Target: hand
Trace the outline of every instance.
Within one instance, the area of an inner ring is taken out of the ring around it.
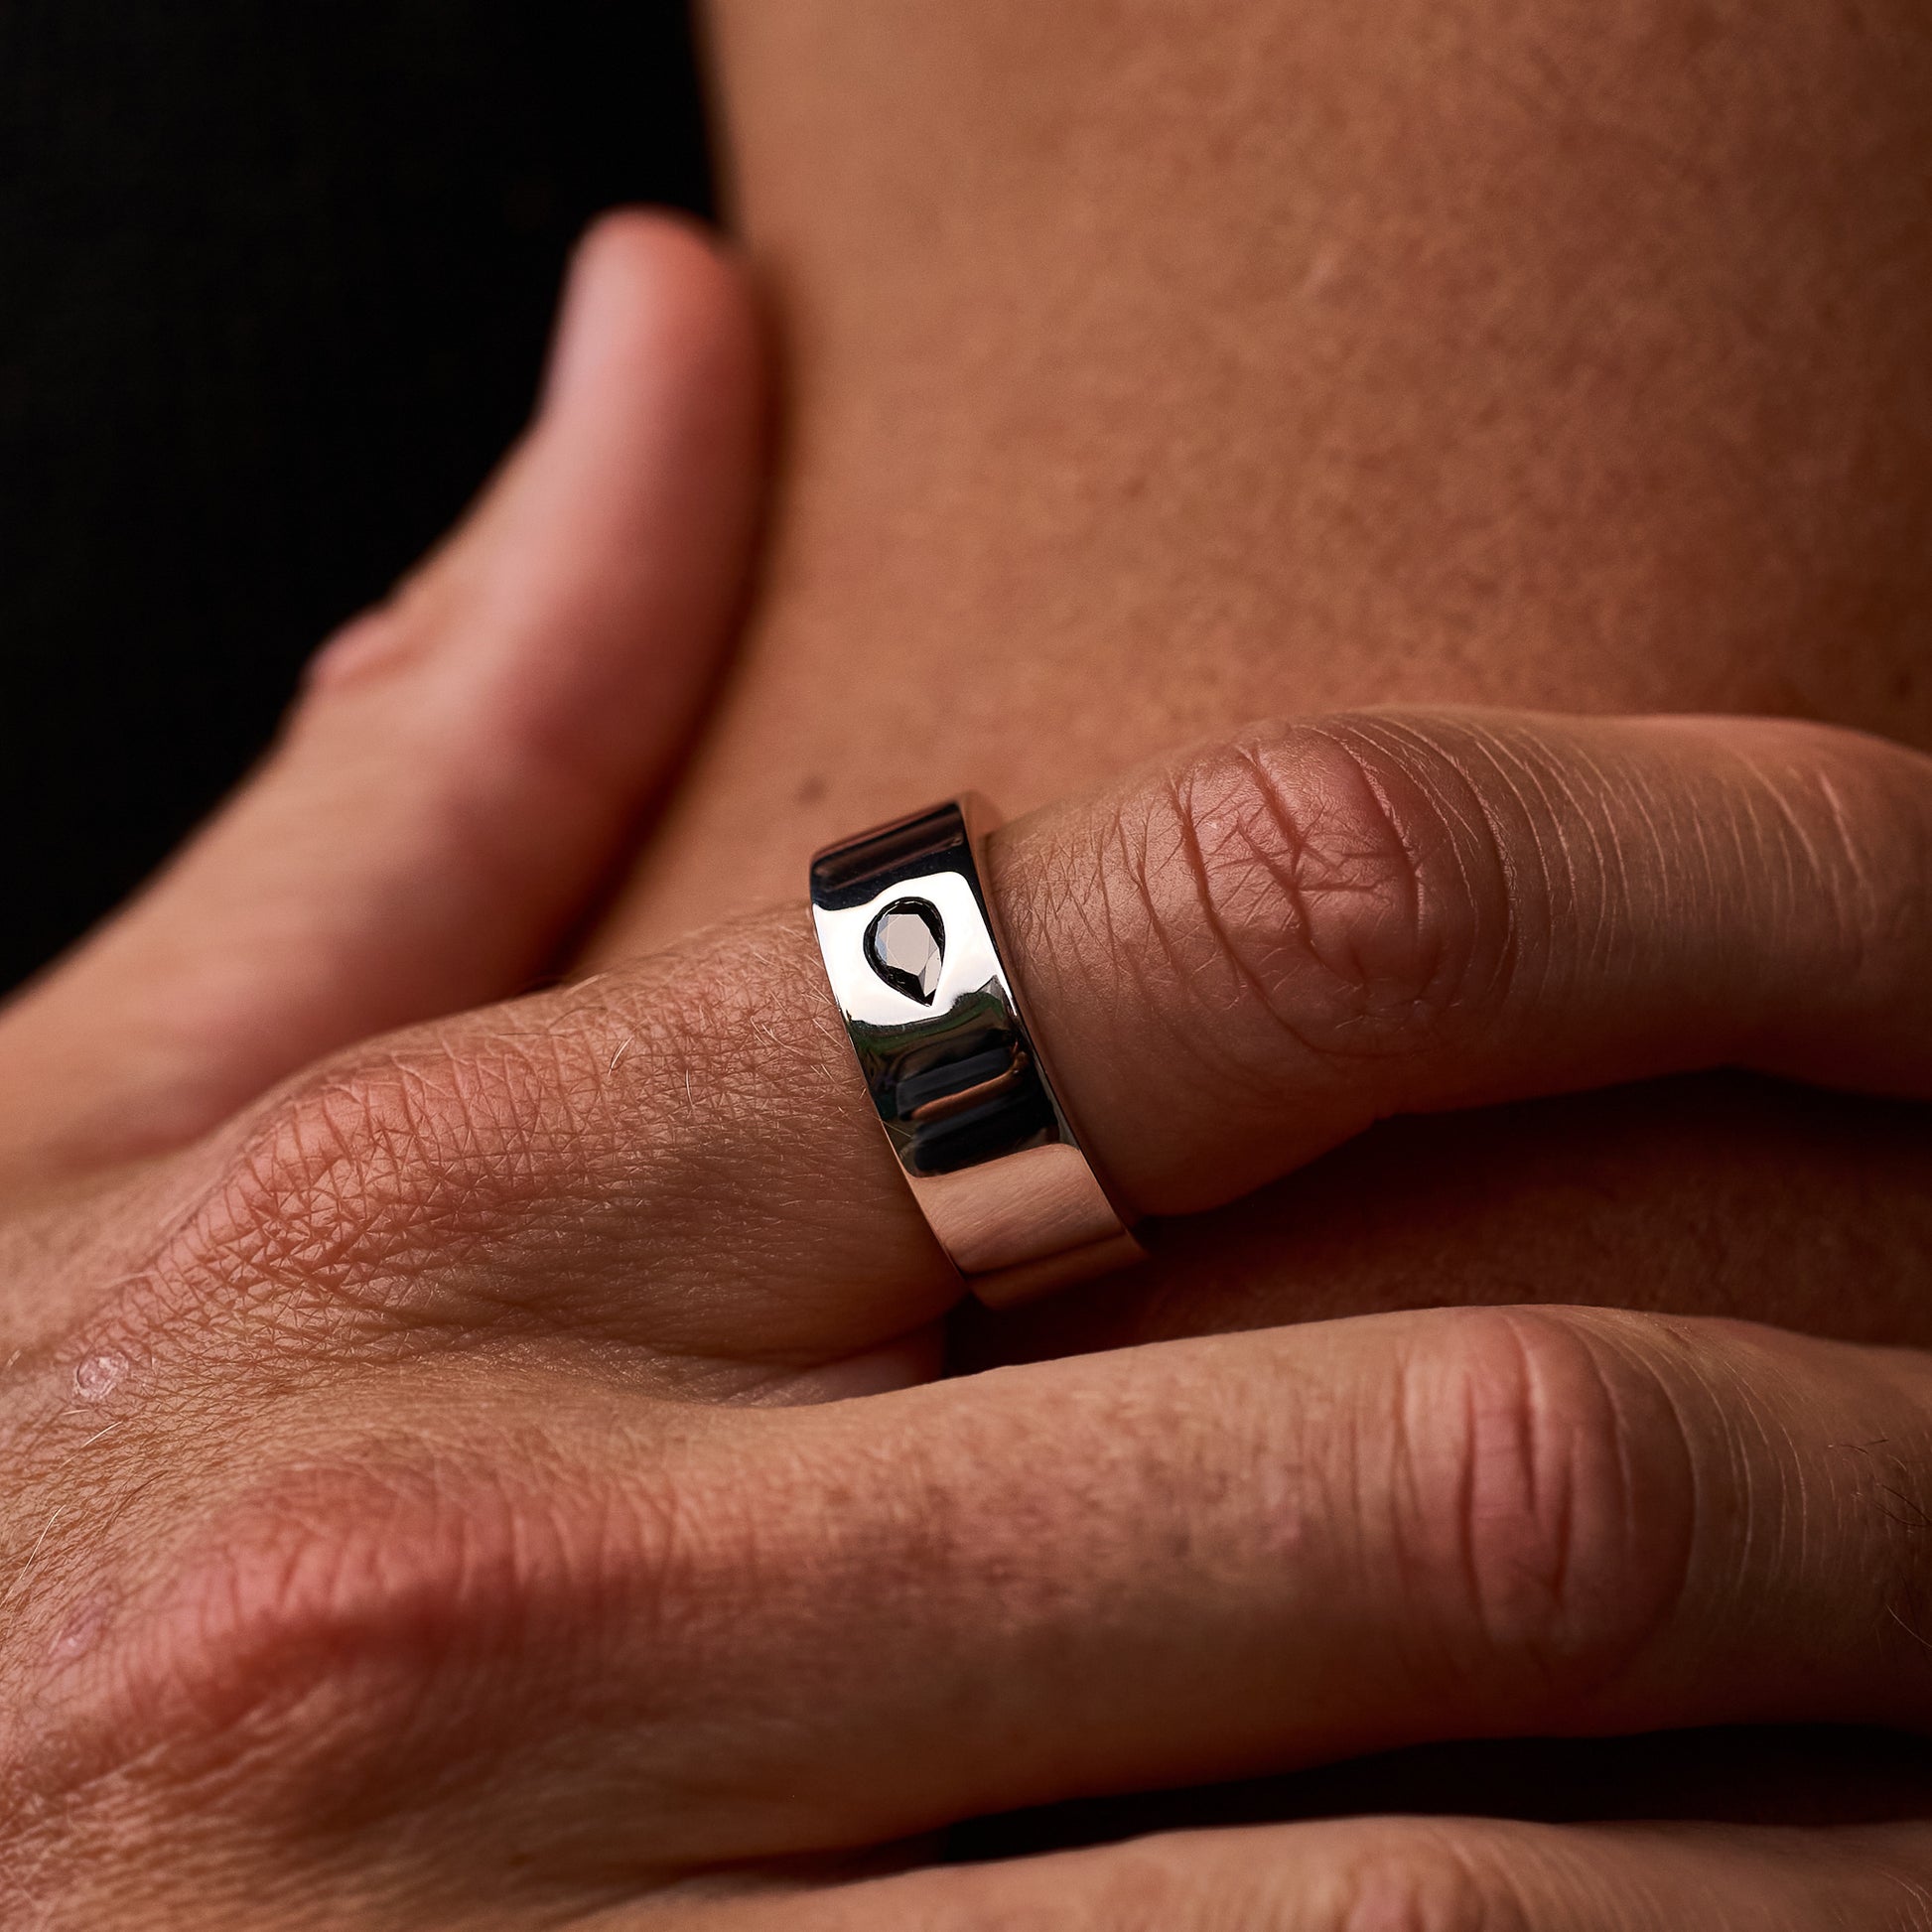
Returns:
[[[762,356],[748,295],[735,271],[682,221],[627,213],[603,221],[580,248],[537,420],[466,525],[385,606],[348,626],[316,660],[309,697],[258,777],[177,861],[164,881],[96,935],[54,981],[12,1004],[0,1081],[0,1179],[84,1171],[188,1139],[321,1052],[395,1025],[522,990],[550,966],[681,761],[737,618],[759,503]]]
[[[345,1047],[260,1099],[247,1090],[390,1002],[388,928],[466,848],[450,843],[396,905],[394,848],[331,841],[298,946],[250,924],[294,796],[367,811],[437,774],[402,718],[458,640],[426,623],[416,647],[319,681],[286,756],[170,881],[0,1027],[16,1183],[5,1439],[4,1857],[18,1920],[45,1924],[447,1926],[1147,1923],[1630,1925],[1879,1925],[1932,1880],[1925,1826],[1802,1834],[1552,1832],[1502,1825],[1361,1823],[1172,1840],[1037,1864],[861,1877],[914,1834],[995,1809],[1327,1759],[1410,1740],[1775,1721],[1932,1724],[1924,1654],[1932,1362],[1757,1328],[1578,1311],[1445,1311],[1168,1345],[932,1384],[938,1320],[956,1294],[878,1136],[797,909],[758,917],[595,980]],[[1742,721],[1593,722],[1412,714],[1272,727],[1011,829],[993,863],[1020,974],[1093,1147],[1135,1208],[1176,1214],[1233,1196],[1394,1111],[1449,1107],[1720,1062],[1896,1094],[1932,1091],[1932,774],[1923,759],[1850,734]],[[496,897],[475,884],[421,910],[450,978],[407,991],[418,1006],[453,997],[472,914]],[[336,789],[300,774],[302,747],[403,746]],[[511,518],[469,554],[472,585],[531,554]],[[570,609],[632,554],[618,543],[550,582]],[[246,1027],[179,1024],[220,974]],[[525,638],[551,636],[556,609],[533,597]]]
[[[772,282],[793,412],[769,570],[744,662],[664,839],[599,935],[607,958],[794,890],[805,851],[934,789],[976,783],[1012,809],[1103,781],[1124,762],[1263,715],[1437,701],[1597,711],[1772,711],[1863,726],[1932,749],[1932,682],[1924,674],[1932,554],[1918,537],[1932,485],[1912,361],[1932,230],[1903,214],[1926,42],[1801,7],[1777,16],[1717,116],[1683,83],[1682,50],[1669,34],[1603,38],[1552,9],[1429,8],[1439,58],[1419,63],[1407,38],[1332,32],[1312,9],[1142,10],[1105,35],[1075,3],[1019,39],[983,10],[712,2],[738,213]],[[1389,1127],[1164,1243],[1153,1269],[979,1330],[963,1360],[989,1361],[1392,1307],[1546,1299],[1749,1316],[1846,1338],[1932,1343],[1932,1113],[1716,1074]],[[1644,127],[1647,138],[1591,139],[1532,107],[1561,73]],[[1383,123],[1445,127],[1448,143],[1382,138]],[[1311,87],[1341,119],[1278,111]],[[1807,187],[1796,201],[1765,172],[1774,153]]]

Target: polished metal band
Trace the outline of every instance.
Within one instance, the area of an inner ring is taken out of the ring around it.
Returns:
[[[1123,1265],[1142,1253],[1078,1144],[1037,1048],[1003,961],[997,922],[981,879],[977,854],[998,816],[974,793],[824,849],[813,861],[810,878],[813,916],[830,983],[887,1137],[938,1241],[983,1301],[1003,1305]]]

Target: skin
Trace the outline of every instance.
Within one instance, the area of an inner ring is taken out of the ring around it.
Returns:
[[[1642,0],[1610,20],[1581,0],[1405,3],[1366,22],[1342,0],[1257,0],[1187,13],[1135,0],[989,0],[938,10],[911,0],[714,0],[709,12],[733,214],[764,286],[786,379],[781,494],[762,607],[699,762],[650,858],[633,930],[660,936],[795,889],[800,854],[929,793],[977,782],[1018,813],[1185,742],[1274,713],[1449,701],[1580,710],[1706,710],[1812,716],[1931,744],[1932,400],[1921,323],[1932,276],[1932,164],[1923,141],[1932,28],[1910,0],[1845,10]]]
[[[1924,135],[1932,31],[1909,0],[1846,9],[1650,0],[1632,9],[1473,0],[1361,13],[1333,0],[1184,9],[1089,0],[932,8],[900,0],[713,0],[708,13],[734,217],[758,274],[784,372],[780,484],[756,620],[672,811],[592,951],[610,961],[738,907],[791,898],[813,846],[966,784],[1020,811],[1173,744],[1309,708],[1431,701],[1767,713],[1837,721],[1931,745],[1932,409],[1921,324],[1932,287],[1932,181]],[[1570,1301],[1768,1319],[1826,1334],[1920,1343],[1931,1337],[1932,1125],[1923,1109],[1848,1100],[1721,1073],[1431,1122],[1396,1120],[1239,1204],[1151,1230],[1152,1265],[1029,1310],[955,1324],[959,1368],[1378,1309]],[[1669,1752],[1631,1771],[1631,1803],[1669,1776]],[[1754,1744],[1685,1804],[1748,1778]],[[1817,1801],[1803,1788],[1764,1801],[1773,1817]],[[1534,1766],[1503,1807],[1544,1801]]]
[[[1398,1927],[1918,1929],[1932,1882],[1932,1828],[1890,1795],[1789,1828],[1611,1829],[1389,1817],[1148,1839],[1070,1859],[935,1863],[928,1834],[989,1813],[1455,1742],[1819,1723],[1932,1731],[1923,1524],[1932,1501],[1932,1356],[1727,1321],[1579,1309],[1448,1309],[1354,1316],[938,1379],[940,1324],[959,1290],[887,1156],[797,907],[740,918],[623,968],[418,1024],[556,941],[566,890],[617,855],[724,630],[757,480],[754,341],[737,281],[691,234],[634,216],[605,226],[580,261],[548,405],[486,503],[413,585],[334,651],[263,771],[143,899],[0,1016],[0,1238],[8,1250],[0,1421],[0,1880],[8,1925],[755,1932],[763,1927]],[[1869,736],[1810,724],[1406,710],[1259,725],[1013,825],[998,862],[1016,963],[1054,1032],[1064,1087],[1134,1212],[1206,1209],[1346,1140],[1365,1122],[1722,1064],[1902,1099],[1932,1095],[1932,759]],[[662,714],[615,756],[614,689]],[[367,814],[354,841],[313,836],[330,809]]]
[[[1921,327],[1932,282],[1932,185],[1923,136],[1932,31],[1908,0],[1851,10],[1649,1],[1633,9],[1476,0],[1378,11],[1372,32],[1339,0],[1184,10],[1104,0],[935,8],[904,0],[716,0],[710,15],[734,212],[761,283],[784,373],[780,486],[757,619],[674,807],[591,954],[614,961],[727,912],[794,898],[812,848],[964,785],[1022,811],[1172,746],[1271,715],[1411,702],[1768,713],[1833,720],[1931,745],[1932,403]],[[1385,1134],[1268,1201],[1162,1234],[1158,1268],[961,1340],[972,1362],[1374,1308],[1549,1298],[1744,1314],[1864,1338],[1926,1340],[1932,1136],[1925,1119],[1719,1077]]]

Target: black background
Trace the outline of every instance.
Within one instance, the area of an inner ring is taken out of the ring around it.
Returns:
[[[453,520],[521,422],[533,394],[558,278],[571,241],[594,210],[628,200],[707,207],[708,186],[688,24],[679,0],[0,0],[0,989],[34,968],[126,893],[247,765],[289,696],[301,661],[328,630],[382,591]]]

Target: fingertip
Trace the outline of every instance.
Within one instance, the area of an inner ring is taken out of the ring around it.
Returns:
[[[572,251],[538,414],[575,413],[579,405],[606,410],[613,394],[674,394],[686,401],[721,405],[743,424],[756,421],[761,399],[762,336],[748,273],[723,239],[688,216],[667,210],[626,207],[607,212],[592,222]]]
[[[533,601],[550,612],[550,621],[530,627],[524,661],[504,668],[497,716],[521,744],[655,780],[684,736],[735,630],[761,513],[767,440],[764,343],[748,275],[718,239],[686,216],[627,207],[600,217],[579,241],[562,298],[552,367],[515,495],[517,537],[494,584],[499,607]]]
[[[681,212],[626,207],[597,217],[578,240],[566,271],[535,417],[465,520],[378,605],[348,621],[318,649],[304,672],[301,695],[307,701],[423,658],[425,646],[451,630],[448,605],[465,603],[463,584],[476,588],[478,552],[492,549],[499,563],[483,574],[500,591],[500,568],[534,552],[581,563],[587,538],[632,552],[649,528],[701,555],[738,556],[748,541],[764,469],[764,340],[746,271],[721,238]],[[544,527],[549,541],[502,543],[507,530]]]

